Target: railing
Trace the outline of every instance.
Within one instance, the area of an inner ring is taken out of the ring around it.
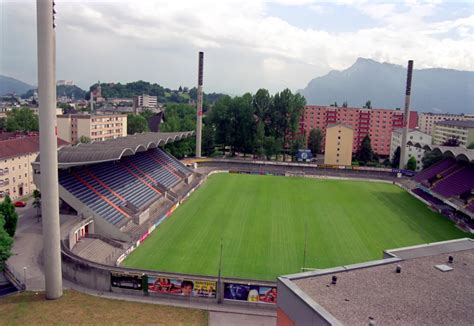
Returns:
[[[14,268],[10,267],[6,264],[5,265],[4,270],[4,274],[7,279],[19,290],[21,291],[25,291],[26,289],[26,275],[23,275],[24,281],[25,282],[21,282],[21,274],[18,273]]]

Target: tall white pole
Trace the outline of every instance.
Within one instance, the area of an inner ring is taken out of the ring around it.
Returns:
[[[408,60],[407,77],[406,86],[405,101],[405,105],[404,109],[402,138],[400,156],[399,169],[405,169],[405,161],[407,146],[407,142],[409,123],[410,106],[411,88],[412,79],[413,65],[413,60]]]
[[[43,249],[46,299],[56,299],[62,296],[62,283],[60,239],[59,201],[58,186],[57,142],[56,127],[56,114],[55,41],[53,6],[53,0],[37,0],[37,32],[38,78],[39,114],[40,144],[40,183],[42,195],[42,206]]]
[[[203,63],[204,53],[199,51],[199,58],[198,79],[197,102],[197,111],[196,134],[196,152],[195,154],[197,158],[201,157],[201,150],[202,128],[202,118],[203,92],[202,88],[203,82]]]

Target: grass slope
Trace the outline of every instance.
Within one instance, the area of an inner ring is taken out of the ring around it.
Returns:
[[[63,297],[57,300],[46,300],[43,293],[38,294],[27,292],[11,295],[0,299],[0,325],[208,325],[208,312],[198,310],[150,304],[130,302],[106,299],[88,295],[73,291],[65,291]]]
[[[452,222],[431,211],[422,203],[392,184],[354,181],[318,180],[269,176],[220,174],[211,176],[194,194],[135,251],[124,262],[124,266],[150,269],[217,276],[221,237],[223,241],[222,276],[272,280],[280,275],[299,272],[303,264],[305,229],[307,230],[307,250],[305,267],[324,268],[378,259],[382,258],[382,251],[386,249],[464,237],[465,233],[454,227]]]

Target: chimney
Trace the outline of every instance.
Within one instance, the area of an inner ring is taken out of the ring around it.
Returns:
[[[412,76],[413,70],[413,60],[408,60],[407,77],[406,86],[405,99],[405,103],[403,120],[403,124],[402,141],[400,147],[401,151],[400,154],[400,158],[399,169],[404,169],[405,167],[406,149],[408,132],[409,122],[410,103],[411,91]]]

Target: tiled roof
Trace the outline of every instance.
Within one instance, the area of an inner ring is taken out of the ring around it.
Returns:
[[[33,136],[26,136],[24,137],[0,141],[0,159],[2,159],[35,153],[39,153],[39,135]],[[69,144],[63,140],[58,138],[58,147],[65,146]]]

